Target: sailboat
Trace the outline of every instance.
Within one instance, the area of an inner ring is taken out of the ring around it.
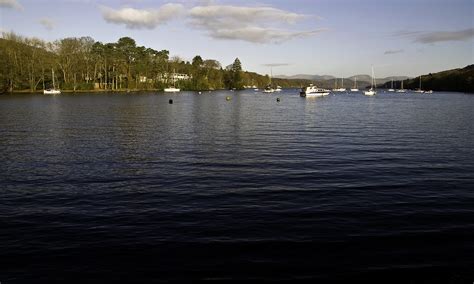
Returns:
[[[175,93],[180,92],[180,89],[178,88],[176,88],[175,83],[175,73],[173,70],[173,86],[171,86],[167,88],[164,89],[164,92],[167,93]]]
[[[51,89],[47,89],[43,90],[43,94],[61,94],[61,93],[60,89],[56,89],[55,86],[55,82],[54,69],[51,69],[52,73],[52,78],[53,88]]]
[[[376,88],[375,84],[374,69],[372,65],[372,73],[371,88],[369,90],[364,92],[364,94],[368,96],[372,96],[376,94],[376,92],[375,88]]]
[[[343,92],[348,91],[342,86],[344,86],[344,82],[342,77],[341,79],[342,81],[341,88],[336,88],[332,91],[339,92]],[[336,80],[337,82],[337,79]]]
[[[269,79],[269,84],[264,88],[263,93],[274,93],[275,91],[275,89],[273,89],[272,84],[272,67],[271,69],[271,73]]]
[[[395,91],[398,93],[406,93],[406,91],[403,87],[403,81],[405,80],[402,80],[401,83],[401,88]]]
[[[391,88],[387,90],[390,92],[394,92],[395,90],[393,86],[393,80],[394,82],[393,77],[391,83]]]
[[[417,93],[422,93],[426,92],[422,90],[421,85],[421,74],[419,77],[420,81],[419,79],[419,88],[413,92]]]
[[[351,88],[350,91],[353,92],[358,92],[359,90],[357,87],[357,77],[355,77],[354,88]]]

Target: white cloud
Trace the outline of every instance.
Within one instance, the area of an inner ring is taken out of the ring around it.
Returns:
[[[54,21],[52,19],[48,18],[43,18],[39,20],[39,22],[45,29],[50,30],[54,29],[55,25],[56,25]]]
[[[289,63],[269,63],[265,64],[261,64],[264,66],[269,67],[275,67],[288,66],[291,64]]]
[[[277,29],[254,26],[241,27],[223,28],[217,26],[210,29],[208,29],[209,36],[216,39],[241,40],[256,43],[279,43],[300,37],[306,37],[311,36],[324,31],[324,29],[311,31],[292,31]]]
[[[16,0],[0,0],[0,7],[12,8],[13,9],[19,10],[23,10],[23,6]]]
[[[270,7],[253,7],[218,5],[210,5],[208,6],[199,6],[195,7],[190,10],[190,16],[195,19],[210,20],[220,20],[224,19],[235,22],[239,22],[243,24],[250,22],[263,21],[277,21],[291,23],[295,23],[299,19],[306,16]]]
[[[397,50],[388,50],[384,52],[384,55],[390,55],[394,54],[403,53],[404,51],[403,49],[399,49]]]
[[[453,41],[465,41],[474,38],[474,28],[467,29],[458,31],[439,31],[424,33],[420,35],[416,36],[415,41],[420,43],[429,44],[438,42]]]
[[[474,28],[467,29],[455,31],[434,31],[430,32],[416,31],[401,31],[394,34],[395,36],[409,38],[413,39],[414,42],[425,44],[433,44],[438,42],[461,41],[466,41],[470,39],[474,38]]]
[[[173,19],[180,16],[183,10],[183,4],[178,4],[169,3],[162,6],[158,9],[144,9],[124,8],[117,10],[108,7],[102,6],[101,9],[103,17],[108,23],[122,24],[131,29],[141,29],[143,28],[152,29]]]
[[[188,19],[191,28],[198,29],[205,31],[207,35],[215,39],[232,40],[239,40],[256,43],[279,43],[296,38],[312,36],[326,30],[324,29],[316,29],[307,31],[293,30],[286,29],[290,25],[294,25],[298,20],[306,19],[308,15],[294,13],[276,8],[265,6],[257,7],[222,5],[214,5],[212,0],[205,0],[200,3],[209,3],[208,5],[204,4],[194,7],[185,13],[184,10],[185,5],[168,3],[156,9],[137,9],[128,7],[120,9],[115,9],[103,6],[101,8],[103,18],[109,23],[122,24],[131,29],[152,29],[158,26],[183,15]]]
[[[294,24],[299,20],[307,18],[308,16],[270,7],[253,7],[222,5],[211,5],[207,6],[197,6],[188,11],[192,26],[206,31],[209,36],[215,39],[236,40],[241,40],[256,43],[279,43],[300,37],[308,37],[324,31],[326,29],[319,29],[308,31],[296,31],[278,28],[282,25],[286,26]]]

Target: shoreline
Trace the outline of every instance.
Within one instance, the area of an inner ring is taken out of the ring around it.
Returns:
[[[98,93],[96,94],[105,93],[127,93],[150,92],[164,92],[164,90],[162,89],[121,89],[119,90],[65,90],[61,90],[61,94],[87,93]],[[34,91],[28,90],[15,90],[11,92],[9,92],[9,91],[1,93],[0,94],[0,95],[17,94],[43,94],[43,90],[38,90]],[[182,90],[180,91],[203,92],[216,91],[225,90],[223,89],[216,89],[214,90]]]
[[[75,90],[77,91],[71,90],[61,90],[61,94],[80,94],[89,93],[98,94],[119,93],[125,93],[123,94],[132,93],[153,92],[157,92],[164,93],[164,89],[121,89],[119,90]],[[43,95],[43,90],[32,91],[28,90],[16,90],[12,92],[6,92],[0,93],[0,95],[9,95],[34,94]],[[216,89],[212,90],[180,90],[186,92],[202,92],[223,91],[232,91],[232,90],[222,89]],[[440,91],[432,90],[435,92],[450,92],[455,93],[474,94],[474,92],[464,91],[465,92],[455,91]],[[294,87],[293,86],[285,89],[298,89],[300,88]],[[234,90],[235,91],[239,91],[250,90],[252,89],[244,89],[240,90]],[[380,90],[386,90],[385,88]]]

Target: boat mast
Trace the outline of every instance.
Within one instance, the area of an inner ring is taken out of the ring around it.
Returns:
[[[420,78],[419,83],[419,88],[421,91],[421,74],[420,76],[419,80]]]
[[[373,82],[375,82],[374,73],[374,69],[372,65],[372,89],[376,89],[374,87],[375,83]]]
[[[272,67],[271,65],[271,69],[270,80],[270,87],[272,87],[272,75],[273,77],[272,71]]]
[[[55,81],[54,70],[52,67],[51,72],[52,70],[52,75],[53,89],[57,89],[55,87]]]

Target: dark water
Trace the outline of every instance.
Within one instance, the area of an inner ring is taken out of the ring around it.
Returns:
[[[431,95],[382,93],[373,98],[357,94],[339,94],[317,99],[300,99],[295,90],[276,95],[248,92],[182,93],[178,95],[137,94],[36,96],[35,95],[0,96],[0,283],[37,283],[77,281],[100,283],[104,281],[145,283],[172,280],[305,280],[340,281],[369,279],[386,282],[472,283],[474,262],[474,96],[460,93],[436,93]],[[172,96],[174,104],[167,104]]]

